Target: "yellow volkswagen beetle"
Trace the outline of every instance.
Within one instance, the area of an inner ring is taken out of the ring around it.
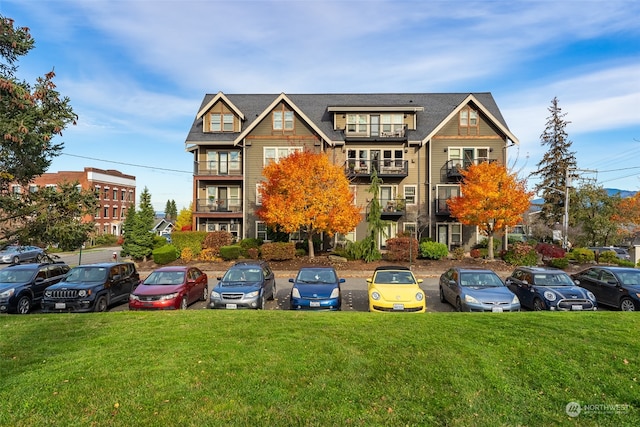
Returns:
[[[424,281],[421,279],[416,279],[411,270],[407,267],[395,266],[383,266],[375,269],[372,277],[367,279],[368,289],[369,311],[374,312],[411,312],[422,313],[426,311],[426,298],[424,292],[418,285]]]

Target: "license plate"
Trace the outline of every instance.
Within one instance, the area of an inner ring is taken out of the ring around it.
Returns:
[[[232,304],[228,303],[227,305],[226,303],[226,309],[237,309],[237,304]]]
[[[393,304],[393,310],[404,310],[404,304]]]
[[[66,303],[55,303],[55,304],[54,308],[57,309],[66,309]]]
[[[501,307],[492,307],[492,312],[498,313],[502,313],[503,312],[503,308]]]
[[[580,305],[572,305],[572,310],[575,311],[579,311],[583,309],[584,308]]]
[[[310,307],[320,307],[320,302],[316,301],[310,301]]]

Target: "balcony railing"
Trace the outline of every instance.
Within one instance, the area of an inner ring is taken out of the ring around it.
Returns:
[[[227,199],[197,199],[196,204],[196,212],[201,213],[237,213],[241,212],[241,205],[242,207],[241,199],[237,198],[229,198]]]
[[[345,174],[350,177],[363,176],[369,177],[375,170],[379,177],[388,177],[386,178],[396,177],[403,178],[408,176],[408,160],[366,160],[348,159],[344,165]]]
[[[458,180],[462,178],[461,171],[466,170],[469,166],[478,164],[484,162],[489,162],[491,163],[496,161],[496,159],[482,158],[478,158],[470,160],[456,159],[448,160],[442,168],[444,177],[448,179]]]
[[[195,175],[222,176],[242,176],[242,168],[240,162],[230,162],[222,164],[218,162],[208,161],[201,161],[199,162],[195,162],[194,167]]]
[[[380,199],[379,201],[381,209],[381,219],[386,220],[393,220],[397,221],[401,217],[405,215],[406,211],[406,199],[402,198],[397,198],[395,199]],[[367,213],[368,215],[369,206],[367,206]]]
[[[406,140],[407,126],[398,124],[394,125],[386,124],[347,124],[343,131],[345,140],[365,140],[378,139],[402,141]]]

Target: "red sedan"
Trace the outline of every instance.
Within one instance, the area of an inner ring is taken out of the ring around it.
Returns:
[[[156,269],[129,295],[129,310],[176,309],[186,309],[191,303],[208,298],[208,279],[206,274],[196,267],[182,266],[169,266]]]

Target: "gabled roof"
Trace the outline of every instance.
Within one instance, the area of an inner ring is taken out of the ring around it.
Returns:
[[[287,102],[296,113],[328,143],[334,145],[344,145],[344,135],[342,131],[334,129],[333,116],[335,110],[351,107],[365,107],[369,108],[384,107],[399,109],[413,109],[417,116],[417,129],[407,131],[407,137],[410,143],[421,144],[426,142],[462,108],[471,102],[508,138],[516,144],[519,140],[511,133],[491,93],[485,92],[476,93],[390,93],[356,94],[224,94],[206,94],[185,141],[188,151],[194,149],[195,145],[220,143],[225,144],[240,142],[248,133],[248,129],[252,129],[269,114],[275,105],[281,101]],[[244,114],[245,121],[240,132],[203,133],[203,115],[218,99],[225,99],[228,104]]]
[[[221,92],[218,92],[205,106],[201,108],[196,117],[197,119],[201,118],[205,114],[206,114],[208,110],[220,100],[224,101],[236,114],[240,119],[244,121],[245,117],[243,113]]]

